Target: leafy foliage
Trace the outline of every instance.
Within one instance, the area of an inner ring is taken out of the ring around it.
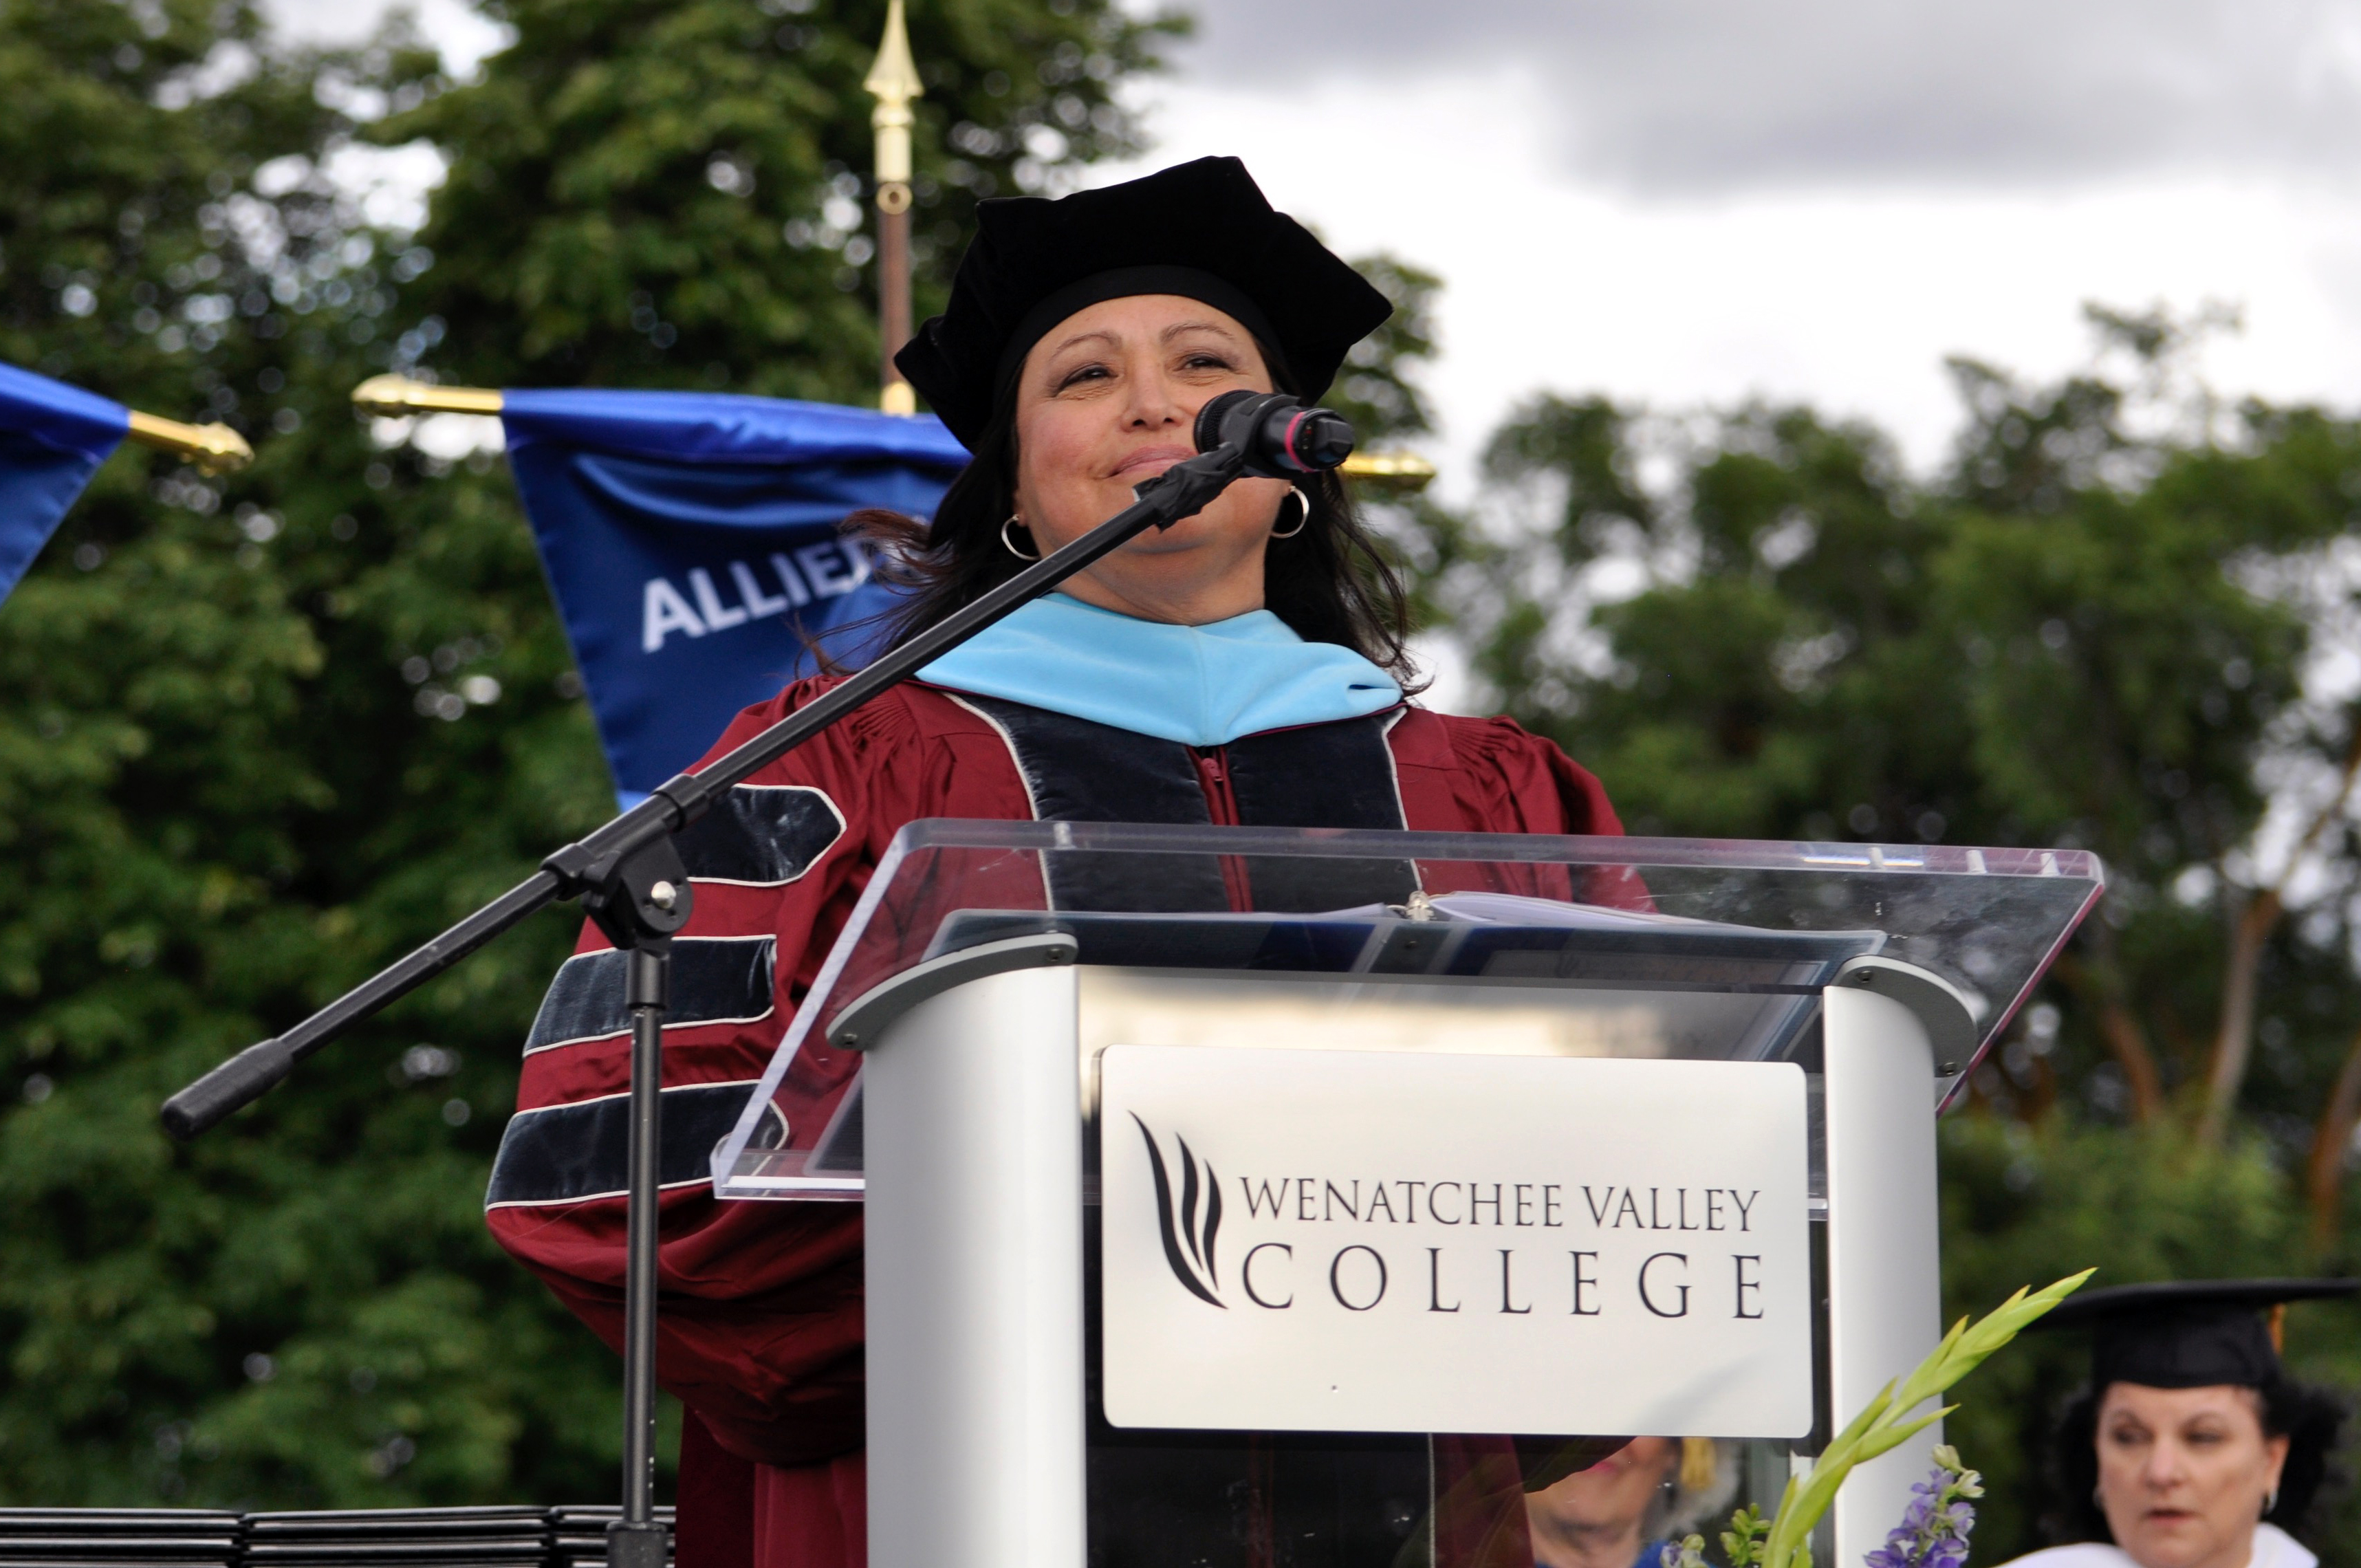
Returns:
[[[1375,450],[1392,443],[1429,433],[1433,428],[1433,412],[1417,376],[1436,352],[1433,302],[1442,286],[1442,279],[1388,253],[1356,260],[1355,268],[1389,300],[1395,311],[1387,322],[1351,350],[1335,383],[1323,400],[1352,422],[1362,450]]]
[[[154,1120],[160,1097],[220,1058],[293,1021],[530,872],[541,853],[612,810],[609,787],[513,493],[491,454],[353,419],[347,393],[367,374],[412,367],[488,382],[719,385],[850,399],[874,386],[875,345],[849,232],[821,232],[866,148],[868,102],[855,91],[883,6],[788,10],[713,3],[509,4],[519,41],[462,87],[398,29],[364,50],[303,53],[274,45],[254,9],[206,0],[0,0],[0,355],[170,418],[228,420],[255,441],[256,466],[225,483],[136,447],[117,454],[0,612],[0,844],[16,894],[0,915],[0,1501],[359,1506],[609,1497],[620,1431],[613,1358],[487,1239],[480,1199],[534,1000],[573,937],[566,914],[521,930],[310,1062],[268,1100],[186,1149],[170,1145]],[[928,126],[965,150],[923,166],[930,277],[938,281],[981,192],[1068,178],[1074,162],[1132,144],[1107,95],[1170,28],[1085,0],[979,0],[923,10]],[[420,240],[376,229],[328,166],[364,143],[432,137],[453,172]]]
[[[2348,812],[2357,766],[2353,578],[2361,425],[2323,409],[2222,405],[2192,374],[2189,356],[2211,323],[2093,310],[2100,347],[2089,370],[2041,388],[1961,360],[1962,432],[1942,472],[1915,478],[1880,432],[1796,407],[1754,405],[1673,418],[1593,397],[1537,396],[1493,439],[1482,506],[1439,521],[1411,561],[1490,696],[1602,774],[1633,831],[1678,835],[2054,845],[2098,850],[2111,879],[2107,901],[1974,1078],[1970,1109],[1943,1128],[1945,1295],[1956,1311],[2021,1282],[2098,1265],[2099,1281],[2315,1273],[2349,1266],[2354,1236],[2341,1206],[2361,1088],[2361,1001],[2350,913],[2361,857]],[[1989,1477],[1978,1558],[1997,1563],[2044,1544],[2044,1453],[2058,1406],[2085,1375],[2081,1344],[2036,1333],[1993,1367],[1949,1431]],[[2299,1370],[2354,1387],[2361,1316],[2324,1304],[2296,1312],[2290,1354]],[[2339,1563],[2356,1519],[2350,1501],[2318,1543]]]
[[[876,304],[867,271],[871,99],[860,88],[884,22],[884,0],[502,0],[496,12],[519,36],[478,83],[445,91],[368,128],[385,145],[423,137],[448,152],[451,170],[421,239],[440,263],[414,297],[447,336],[435,364],[447,377],[486,384],[692,387],[874,404]],[[1112,94],[1115,84],[1156,63],[1155,45],[1180,24],[1072,0],[950,0],[912,9],[912,43],[928,91],[917,106],[913,260],[919,316],[938,311],[980,198],[1050,186],[1072,162],[1136,150],[1139,131]]]
[[[2361,1005],[2345,953],[2340,898],[2356,862],[2335,833],[2339,801],[2354,781],[2350,696],[2318,673],[2351,639],[2339,561],[2361,482],[2361,427],[2320,411],[2249,405],[2225,413],[2166,365],[2135,359],[2132,373],[2028,389],[1983,367],[1959,367],[1969,418],[1949,471],[1929,485],[1910,478],[1879,433],[1798,409],[1754,406],[1674,421],[1591,399],[1537,398],[1492,442],[1487,467],[1518,527],[1488,530],[1466,520],[1430,563],[1425,591],[1453,620],[1477,673],[1520,719],[1559,739],[1608,781],[1633,830],[1716,836],[2053,844],[2098,850],[2111,870],[2108,909],[2060,968],[2059,1013],[2035,1012],[2009,1084],[1997,1066],[1980,1086],[2035,1112],[2053,1099],[2063,1069],[2102,1115],[2158,1115],[2169,1095],[2217,1143],[2231,1106],[2263,1113],[2291,1154],[2313,1145],[2315,1128],[2294,1107],[2323,1102]],[[2274,782],[2321,829],[2299,845],[2266,817]],[[2169,322],[2105,317],[2130,345],[2179,343]],[[2248,1084],[2251,1029],[2263,996],[2272,1081]],[[2283,919],[2296,872],[2315,880],[2301,930]]]

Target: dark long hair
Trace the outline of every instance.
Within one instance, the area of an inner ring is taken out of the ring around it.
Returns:
[[[977,444],[974,456],[944,494],[931,526],[894,511],[870,509],[850,514],[843,527],[875,547],[879,574],[906,590],[905,605],[886,620],[886,644],[897,646],[1014,576],[1027,564],[1004,545],[1001,527],[1013,510],[1017,456],[1014,399],[1005,400]],[[1297,481],[1309,510],[1301,532],[1271,540],[1265,560],[1265,606],[1303,639],[1347,647],[1385,669],[1409,692],[1422,687],[1406,651],[1408,598],[1398,576],[1358,517],[1341,478],[1331,472]]]
[[[2261,1424],[2267,1436],[2290,1439],[2276,1505],[2263,1519],[2293,1533],[2301,1526],[2324,1487],[2343,1483],[2345,1476],[2330,1465],[2349,1406],[2344,1398],[2333,1391],[2280,1376],[2255,1389],[2261,1406]],[[2086,1388],[2074,1395],[2063,1409],[2054,1436],[2052,1473],[2058,1481],[2048,1522],[2057,1541],[2114,1541],[2094,1495],[2098,1481],[2096,1420],[2104,1389]]]

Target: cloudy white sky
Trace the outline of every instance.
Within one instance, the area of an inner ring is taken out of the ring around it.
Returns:
[[[2071,367],[2087,349],[2081,302],[2241,305],[2246,330],[2208,355],[2207,370],[2225,389],[2361,401],[2361,4],[2345,0],[1993,0],[1972,6],[1888,0],[1486,0],[1447,7],[1409,0],[1200,0],[1202,30],[1181,77],[1155,88],[1160,157],[1245,150],[1275,198],[1355,249],[1386,246],[1444,275],[1444,358],[1435,377],[1455,477],[1506,407],[1535,388],[1595,389],[1674,406],[1755,395],[1808,400],[1885,424],[1920,464],[1938,460],[1954,423],[1944,356],[1961,351],[2040,375]]]
[[[1213,151],[1243,154],[1274,199],[1353,252],[1387,248],[1444,275],[1443,358],[1431,378],[1446,425],[1436,450],[1459,489],[1484,435],[1510,406],[1535,389],[1598,390],[1673,408],[1755,395],[1807,400],[1887,426],[1918,464],[1938,460],[1954,418],[1942,357],[1961,351],[2040,376],[2072,367],[2087,347],[2081,302],[2241,306],[2246,329],[2209,353],[2207,371],[2224,390],[2361,402],[2361,0],[1195,0],[1201,30],[1172,75],[1142,93],[1159,143],[1147,167]],[[308,34],[349,36],[372,16],[367,0],[278,0],[283,16]],[[465,60],[498,37],[456,0],[430,0],[425,27]]]

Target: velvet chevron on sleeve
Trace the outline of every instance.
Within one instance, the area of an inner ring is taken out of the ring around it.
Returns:
[[[739,787],[679,841],[695,887],[695,915],[675,945],[673,995],[665,1031],[659,1378],[698,1414],[722,1448],[771,1464],[810,1464],[859,1448],[862,1435],[860,1214],[857,1206],[719,1203],[711,1196],[705,1161],[736,1118],[895,830],[918,817],[1029,817],[1023,791],[1004,761],[986,751],[982,768],[962,761],[967,741],[991,733],[938,694],[912,687],[882,698]],[[620,954],[587,922],[576,954],[555,976],[526,1044],[518,1112],[504,1138],[488,1200],[492,1232],[610,1344],[620,1345],[629,1041]],[[850,1080],[857,1058],[821,1049],[797,1061],[780,1102],[791,1123],[824,1121]],[[717,756],[827,688],[825,680],[802,683],[741,717],[714,749]]]

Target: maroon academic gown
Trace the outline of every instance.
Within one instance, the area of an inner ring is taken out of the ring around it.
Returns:
[[[659,1379],[687,1409],[677,1494],[680,1568],[862,1568],[865,1559],[862,1214],[858,1205],[718,1202],[706,1178],[707,1154],[729,1129],[896,830],[921,817],[1146,821],[1545,834],[1620,834],[1618,820],[1598,779],[1510,719],[1450,718],[1409,704],[1367,718],[1289,729],[1202,750],[1012,703],[905,684],[750,779],[681,839],[696,888],[694,917],[675,948],[671,1026],[665,1028]],[[629,1038],[619,959],[588,924],[535,1022],[488,1201],[491,1232],[612,1347],[621,1344]],[[1516,1457],[1500,1439],[1438,1442],[1444,1489],[1464,1499],[1437,1537],[1453,1568],[1531,1564]],[[859,1057],[807,1041],[776,1100],[794,1135],[818,1132],[851,1080]],[[713,751],[718,756],[829,687],[824,678],[801,682],[739,717]],[[1600,903],[1643,897],[1612,883],[1582,890]]]

